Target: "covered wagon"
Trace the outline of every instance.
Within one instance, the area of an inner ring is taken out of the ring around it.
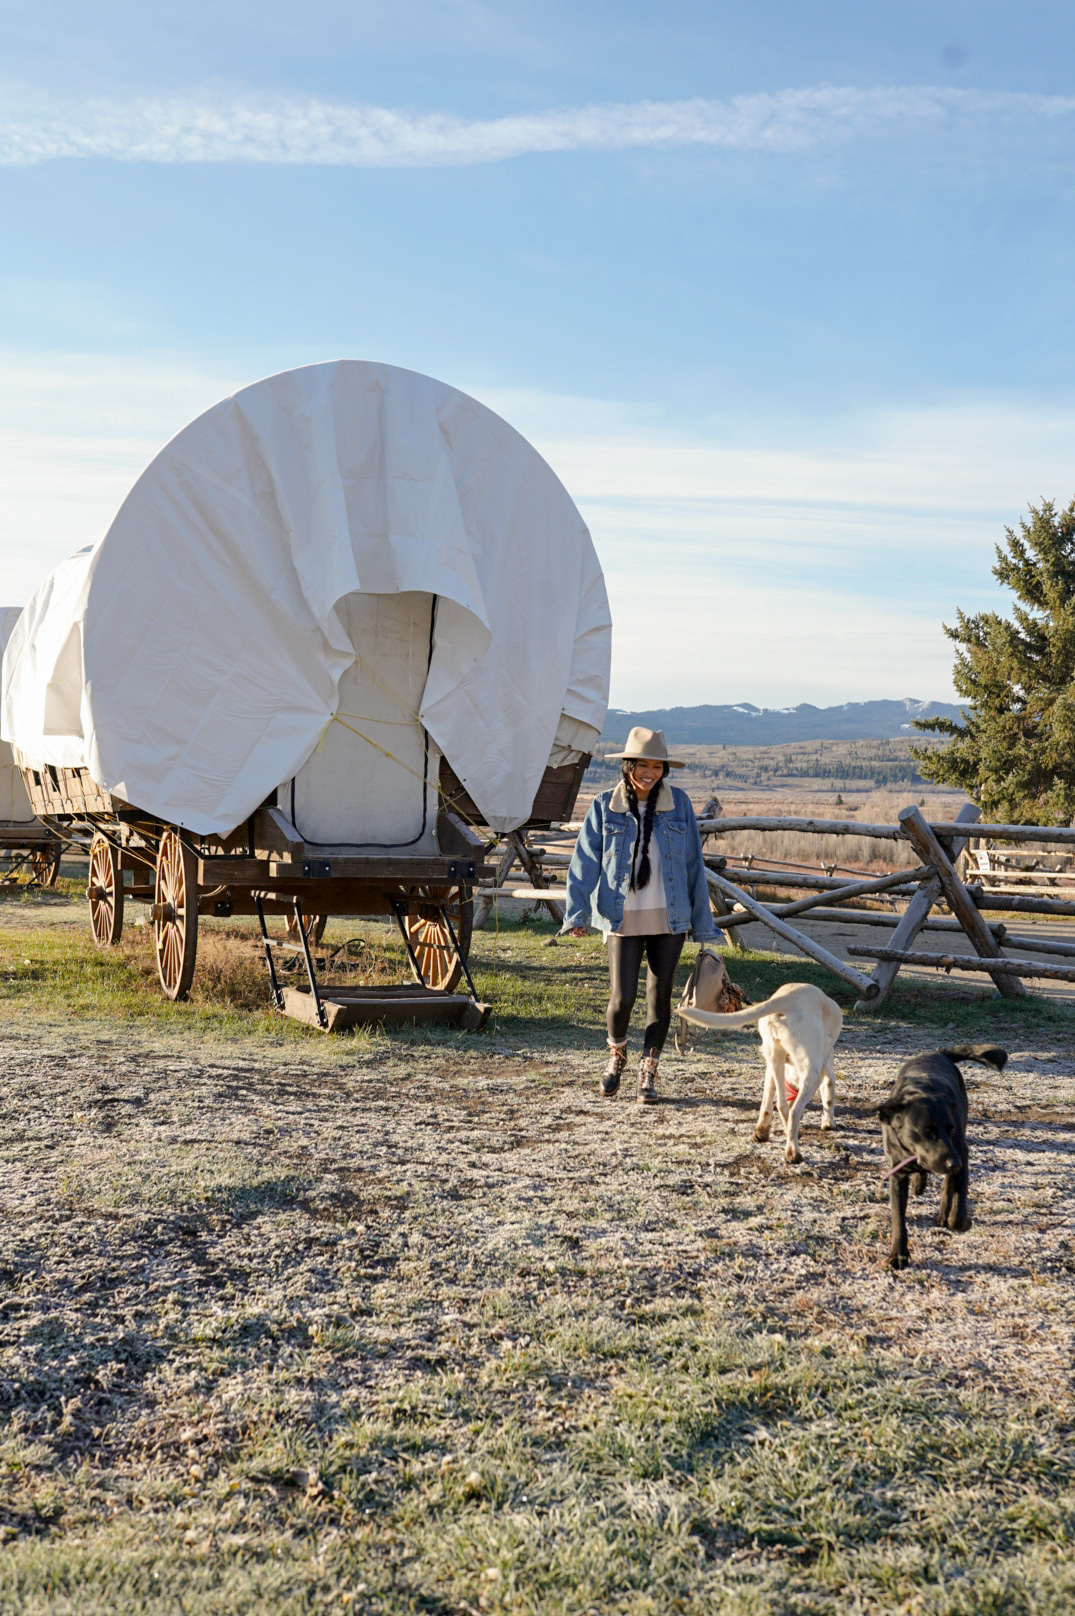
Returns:
[[[31,804],[20,769],[16,763],[10,745],[0,740],[0,852],[7,861],[6,881],[17,881],[27,870],[39,886],[50,887],[54,885],[59,871],[63,842],[54,830],[42,823]],[[22,611],[19,607],[0,608],[0,656]]]
[[[409,1014],[416,993],[449,1015],[467,973],[472,894],[489,834],[569,817],[607,703],[611,625],[603,577],[587,528],[565,489],[539,454],[503,420],[469,396],[425,376],[382,364],[342,361],[285,372],[240,391],[197,418],[161,451],[131,490],[102,541],[65,562],[41,585],[15,625],[4,659],[2,724],[37,816],[60,832],[91,834],[89,897],[94,936],[104,945],[119,938],[127,900],[150,903],[161,986],[170,999],[187,995],[195,969],[198,915],[258,915],[275,1002],[322,1025],[372,1014],[370,1003],[330,1003],[318,990],[308,939],[326,915],[385,916],[399,924],[418,989],[397,991]],[[306,992],[282,992],[267,916],[286,914],[310,975]]]

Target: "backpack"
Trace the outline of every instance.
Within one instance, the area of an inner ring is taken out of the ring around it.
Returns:
[[[718,1013],[733,1013],[743,1008],[748,1002],[741,989],[730,979],[724,960],[709,948],[702,946],[699,951],[681,998],[680,1009],[690,1007]],[[683,1055],[688,1051],[687,1034],[688,1023],[680,1016],[677,1021],[675,1045],[678,1052]]]

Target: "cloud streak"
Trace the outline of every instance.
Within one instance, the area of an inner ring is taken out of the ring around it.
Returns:
[[[0,166],[23,167],[61,159],[197,164],[233,162],[389,168],[485,165],[531,154],[687,148],[785,154],[854,141],[901,138],[924,133],[953,137],[1004,133],[1069,132],[1075,112],[1075,98],[928,87],[819,87],[741,96],[725,101],[698,99],[670,102],[612,103],[479,120],[332,101],[246,94],[230,98],[202,95],[59,103],[45,100],[0,109]]]
[[[626,707],[741,698],[776,705],[897,695],[948,698],[952,656],[940,623],[1003,600],[990,574],[994,543],[1033,498],[1071,498],[1075,400],[1042,403],[989,397],[945,406],[811,422],[798,436],[776,438],[768,421],[738,423],[735,443],[716,427],[708,437],[660,427],[658,412],[593,399],[481,388],[474,391],[529,438],[561,476],[591,527],[608,582],[615,623],[614,702]],[[0,604],[20,604],[60,559],[103,534],[131,484],[157,449],[188,420],[250,378],[166,352],[134,357],[0,352],[0,562],[5,582]],[[655,616],[676,627],[663,644],[656,684],[652,659],[637,657]],[[841,632],[824,633],[837,612]]]

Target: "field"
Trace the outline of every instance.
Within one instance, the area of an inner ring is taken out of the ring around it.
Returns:
[[[672,749],[688,766],[674,774],[674,782],[687,790],[698,810],[716,798],[725,816],[776,815],[893,823],[900,809],[910,803],[920,803],[929,819],[953,820],[967,799],[963,794],[922,781],[911,767],[907,742],[898,739],[852,742],[823,741],[772,747],[732,747],[689,745]],[[713,840],[709,850],[737,856],[754,853],[814,866],[824,863],[863,869],[897,868],[895,844],[866,838],[805,836],[797,833],[734,832]],[[578,810],[580,816],[594,793],[607,789],[619,776],[619,761],[598,757],[587,771]]]
[[[901,789],[912,796],[936,789],[922,779],[910,754],[910,745],[937,744],[929,735],[920,735],[910,739],[822,740],[769,746],[684,744],[670,749],[689,766],[681,778],[693,795],[747,791],[812,793],[829,798],[881,789]],[[600,789],[617,777],[619,761],[604,755],[615,749],[600,742],[586,779]]]
[[[147,934],[132,929],[115,952],[94,951],[73,883],[63,892],[0,901],[0,1036],[4,1050],[0,1374],[0,1611],[24,1613],[559,1612],[1061,1613],[1075,1599],[1072,1399],[1075,1245],[1075,1012],[1065,1002],[1006,1002],[951,982],[909,983],[878,1016],[848,1015],[839,1048],[836,1135],[805,1128],[801,1169],[750,1138],[760,1087],[756,1034],[711,1036],[662,1064],[662,1106],[597,1096],[605,960],[597,939],[549,946],[551,927],[504,918],[474,941],[478,987],[498,1011],[484,1035],[419,1032],[326,1039],[269,1014],[249,941],[239,927],[207,926],[204,975],[191,1005],[166,1007],[155,993]],[[914,1210],[911,1269],[896,1277],[882,1267],[888,1225],[875,1106],[908,1052],[968,1038],[1000,1040],[1013,1054],[1002,1079],[971,1067],[973,1230],[957,1238],[932,1228],[933,1195]],[[787,959],[735,955],[732,972],[755,1000],[789,975]],[[402,966],[385,933],[368,926],[349,954],[377,974]],[[796,961],[794,976],[832,983]]]

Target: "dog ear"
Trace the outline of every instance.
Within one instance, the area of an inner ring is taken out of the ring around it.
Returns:
[[[897,1101],[887,1100],[878,1107],[877,1114],[882,1121],[886,1123],[891,1122],[892,1118],[904,1108]]]

